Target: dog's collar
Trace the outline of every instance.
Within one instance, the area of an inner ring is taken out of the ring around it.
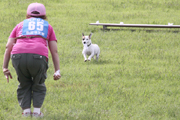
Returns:
[[[88,48],[91,44],[91,43],[88,45],[87,44]]]

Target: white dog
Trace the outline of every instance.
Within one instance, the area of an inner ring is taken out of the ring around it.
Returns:
[[[92,57],[93,59],[95,55],[96,57],[97,62],[100,54],[100,49],[98,45],[96,44],[92,44],[91,39],[92,33],[88,36],[84,36],[84,33],[82,33],[82,43],[84,47],[83,48],[82,54],[83,54],[85,60],[83,61],[86,62],[87,60],[86,54],[87,55],[89,56],[88,59],[90,61]]]

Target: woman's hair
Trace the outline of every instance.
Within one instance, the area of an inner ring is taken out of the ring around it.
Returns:
[[[26,14],[26,20],[28,18],[35,17],[36,18],[47,19],[47,16],[46,15],[40,16],[34,16]],[[31,12],[34,14],[39,14],[39,12],[35,11]]]

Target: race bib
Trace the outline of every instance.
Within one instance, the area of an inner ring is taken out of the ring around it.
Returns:
[[[43,37],[47,38],[48,30],[48,24],[49,26],[48,22],[40,18],[29,18],[31,19],[27,19],[23,21],[22,35],[39,35]]]

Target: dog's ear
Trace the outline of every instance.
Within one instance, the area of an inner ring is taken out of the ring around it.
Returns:
[[[82,36],[84,36],[84,33],[82,33]]]
[[[89,38],[90,39],[91,39],[92,33],[90,33]]]

